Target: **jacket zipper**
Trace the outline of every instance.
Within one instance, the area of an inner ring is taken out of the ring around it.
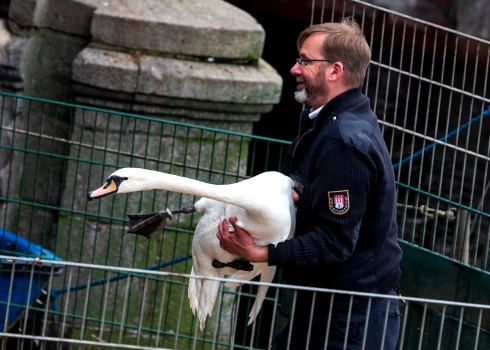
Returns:
[[[297,148],[299,144],[304,137],[306,135],[315,129],[316,123],[317,123],[317,119],[316,117],[313,123],[313,126],[309,129],[304,132],[299,138],[298,141],[295,146],[293,150],[291,161],[295,160],[294,159],[294,156]],[[300,119],[300,123],[301,125],[301,121]]]
[[[312,129],[308,129],[310,130],[306,130],[301,136],[298,140],[298,141],[295,146],[293,152],[291,160],[292,161],[294,160],[294,156],[297,148],[299,144],[306,134],[310,133]]]

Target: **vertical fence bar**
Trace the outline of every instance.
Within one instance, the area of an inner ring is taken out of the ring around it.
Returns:
[[[92,276],[93,270],[89,268],[89,273],[87,281],[87,289],[85,293],[85,298],[83,311],[82,316],[80,334],[80,339],[81,341],[84,337],[85,328],[88,321],[87,320],[87,316],[89,304],[89,300],[91,291]],[[72,322],[72,327],[74,327],[74,325]],[[77,277],[78,278],[79,274]]]
[[[441,322],[440,327],[438,340],[437,349],[440,349],[441,347],[442,336],[443,334],[444,324],[446,313],[446,304],[445,306],[444,304],[443,309],[441,316]]]
[[[418,349],[422,349],[422,347],[424,332],[425,323],[427,312],[427,307],[428,307],[427,303],[424,303],[424,307],[423,311],[422,322],[420,328],[420,334],[419,338]]]

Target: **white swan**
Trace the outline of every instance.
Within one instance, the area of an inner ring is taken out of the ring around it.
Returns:
[[[269,266],[265,263],[253,263],[253,271],[237,270],[231,267],[213,268],[213,261],[228,263],[241,258],[220,248],[216,235],[219,222],[232,216],[238,217],[237,225],[250,233],[257,245],[263,246],[284,241],[294,233],[295,225],[294,203],[292,198],[293,180],[278,172],[265,172],[237,183],[225,185],[215,185],[188,178],[140,168],[124,168],[116,171],[108,177],[105,185],[87,195],[89,200],[100,198],[110,194],[159,189],[203,197],[194,204],[195,211],[203,214],[196,227],[192,243],[192,253],[193,263],[191,275],[195,276],[214,277],[228,276],[233,279],[250,280],[261,274],[260,281],[271,283],[276,271],[276,266]],[[201,331],[203,330],[207,316],[212,314],[219,288],[219,281],[190,277],[188,293],[191,310],[199,318]],[[249,315],[249,325],[253,322],[261,307],[269,286],[260,285],[258,289],[256,299]],[[240,284],[226,283],[226,287],[235,287]],[[234,228],[229,224],[230,230]]]

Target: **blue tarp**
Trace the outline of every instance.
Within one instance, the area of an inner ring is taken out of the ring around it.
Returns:
[[[42,266],[35,264],[34,271],[31,284],[31,276],[33,269],[31,262],[16,261],[4,258],[0,260],[0,332],[6,330],[5,326],[7,326],[14,322],[25,307],[32,304],[40,293],[47,282],[51,274],[52,265],[44,263]],[[15,257],[37,257],[48,260],[62,261],[62,259],[58,257],[48,250],[0,227],[0,255],[5,255]],[[59,274],[62,269],[56,268],[54,274]],[[7,308],[10,304],[8,311],[8,320],[7,317]],[[10,302],[8,296],[11,290]]]

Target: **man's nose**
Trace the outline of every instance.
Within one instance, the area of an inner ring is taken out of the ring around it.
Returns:
[[[290,73],[295,76],[297,76],[301,75],[301,67],[297,61],[292,67],[290,70]]]

